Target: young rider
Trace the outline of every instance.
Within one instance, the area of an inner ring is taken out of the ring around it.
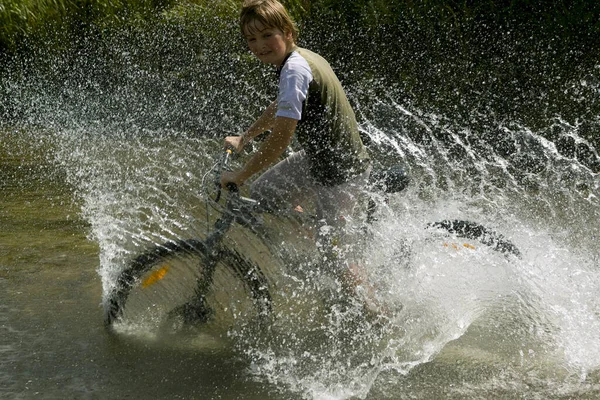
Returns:
[[[291,209],[310,200],[315,206],[318,219],[325,223],[323,228],[318,231],[325,235],[317,238],[330,253],[343,251],[342,246],[351,247],[344,225],[356,215],[357,201],[369,177],[371,166],[369,156],[360,138],[355,114],[337,77],[325,59],[313,52],[296,46],[298,32],[286,9],[276,0],[246,0],[241,11],[240,28],[252,53],[261,61],[275,66],[279,77],[279,94],[254,123],[240,136],[230,136],[225,139],[226,146],[233,146],[238,153],[256,136],[266,131],[271,131],[259,149],[240,170],[222,173],[221,184],[225,187],[229,182],[241,186],[251,177],[269,167],[278,160],[290,143],[295,133],[302,150],[293,154],[269,169],[250,185],[250,195],[269,210]],[[350,266],[337,263],[338,273],[352,286],[358,275]]]

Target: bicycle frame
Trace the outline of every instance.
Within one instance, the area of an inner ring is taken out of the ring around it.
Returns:
[[[212,232],[204,240],[207,250],[211,253],[211,249],[222,240],[233,223],[237,222],[244,226],[252,225],[258,223],[256,219],[252,214],[259,204],[256,200],[241,196],[239,192],[239,188],[233,184],[228,184],[227,188],[228,193],[224,211],[219,219],[214,223]],[[215,184],[218,188],[216,199],[213,201],[218,202],[220,199],[222,191],[220,183],[220,179],[221,173],[227,165],[233,150],[227,149],[215,174]]]

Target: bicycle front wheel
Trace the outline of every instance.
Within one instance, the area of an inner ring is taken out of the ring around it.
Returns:
[[[221,246],[208,250],[203,241],[189,239],[164,243],[151,248],[134,259],[119,275],[115,288],[105,299],[105,323],[110,327],[120,326],[129,329],[153,330],[160,329],[177,329],[188,325],[213,327],[224,333],[237,323],[242,324],[257,318],[263,318],[270,313],[271,299],[266,280],[257,266],[246,260],[237,253]]]

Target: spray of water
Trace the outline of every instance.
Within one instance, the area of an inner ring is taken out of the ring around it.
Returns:
[[[400,161],[411,173],[410,189],[381,202],[361,258],[381,312],[367,317],[358,302],[327,303],[321,299],[337,287],[325,274],[313,269],[307,253],[294,248],[293,240],[279,242],[278,263],[265,268],[278,268],[276,318],[267,332],[243,325],[229,332],[238,352],[249,359],[249,374],[307,398],[326,399],[366,398],[370,394],[392,392],[411,371],[453,356],[452,349],[459,349],[489,367],[520,360],[500,379],[500,386],[523,384],[518,371],[535,371],[534,376],[551,376],[557,369],[582,381],[599,368],[600,348],[599,260],[600,180],[596,166],[600,158],[597,149],[580,134],[583,124],[556,116],[543,127],[534,129],[515,121],[495,121],[493,115],[474,115],[472,124],[414,106],[388,86],[382,96],[382,83],[364,80],[348,88],[358,106],[362,130],[371,140],[371,151],[380,164],[391,165]],[[83,204],[82,212],[91,227],[90,237],[100,245],[100,274],[105,295],[113,289],[118,274],[136,254],[153,244],[179,238],[205,237],[207,226],[201,179],[219,152],[221,136],[249,122],[270,87],[256,88],[251,80],[262,78],[264,71],[246,59],[206,48],[188,68],[173,74],[160,73],[136,64],[136,52],[145,46],[131,47],[124,36],[103,50],[120,57],[124,81],[110,83],[102,72],[109,62],[94,67],[85,56],[71,61],[75,67],[64,67],[57,82],[47,79],[49,74],[10,75],[14,123],[52,139],[54,161],[62,166]],[[521,251],[521,257],[502,254],[478,242],[454,237],[427,228],[428,223],[447,219],[473,220],[509,238]],[[592,78],[567,84],[572,92],[600,93],[600,88]],[[232,242],[256,258],[250,236],[241,234]],[[180,78],[190,72],[207,74],[208,88]],[[250,72],[248,76],[221,71],[223,65]],[[598,115],[587,118],[584,126],[600,127]],[[284,223],[271,227],[274,231],[287,229]],[[52,68],[63,68],[56,59]],[[565,143],[574,151],[564,152]],[[272,240],[267,247],[275,252]]]

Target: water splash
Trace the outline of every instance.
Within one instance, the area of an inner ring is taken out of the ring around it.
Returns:
[[[595,293],[599,293],[600,179],[598,173],[599,154],[585,130],[599,130],[600,120],[595,114],[578,121],[559,114],[535,129],[515,120],[498,120],[492,112],[473,111],[469,122],[416,106],[399,91],[382,83],[364,80],[349,86],[361,118],[361,130],[372,140],[371,150],[378,162],[387,166],[400,161],[409,168],[412,184],[406,193],[393,196],[387,206],[382,202],[376,224],[372,228],[373,241],[365,248],[364,265],[388,314],[374,321],[364,317],[355,303],[327,308],[314,294],[329,287],[327,278],[313,271],[301,258],[288,260],[287,268],[300,274],[284,273],[279,284],[280,313],[270,333],[248,331],[246,326],[230,333],[238,340],[237,351],[248,358],[251,375],[306,398],[344,399],[394,391],[421,368],[440,366],[474,360],[490,369],[512,365],[485,383],[470,380],[455,391],[465,393],[493,391],[495,387],[537,382],[537,393],[560,395],[559,385],[551,376],[558,371],[583,383],[598,370],[600,309]],[[113,56],[94,67],[94,57],[50,61],[52,72],[38,75],[16,69],[8,77],[12,108],[11,122],[51,139],[54,160],[62,166],[83,204],[82,213],[91,226],[91,238],[100,244],[100,273],[105,294],[113,288],[117,274],[136,253],[152,244],[180,237],[205,237],[206,211],[200,191],[203,176],[221,145],[215,138],[248,123],[268,94],[268,84],[256,90],[253,80],[263,77],[264,70],[242,57],[206,48],[187,63],[167,72],[139,64],[148,43],[128,44],[127,35],[102,48]],[[465,247],[457,239],[434,236],[425,227],[427,223],[446,219],[474,220],[510,238],[522,252],[523,259],[508,258],[475,242]],[[600,92],[594,73],[589,79],[568,83],[570,93],[592,102]],[[249,237],[238,235],[235,243],[252,251]],[[185,77],[191,74],[208,77],[206,86]],[[110,82],[114,70],[122,71],[121,79]],[[247,75],[230,72],[248,68]],[[550,384],[537,376],[550,376]]]

